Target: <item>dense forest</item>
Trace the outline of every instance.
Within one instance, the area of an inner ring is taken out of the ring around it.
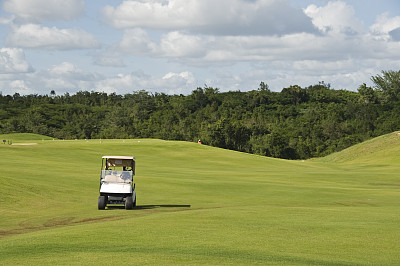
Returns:
[[[400,126],[400,71],[382,71],[382,75],[372,76],[373,88],[362,84],[357,91],[335,90],[323,82],[304,88],[296,85],[284,88],[279,92],[270,91],[268,85],[262,82],[257,90],[245,92],[238,91],[222,92],[215,88],[198,88],[189,95],[170,95],[140,91],[122,95],[83,91],[73,94],[56,95],[53,90],[49,95],[0,95],[0,133],[25,132],[42,134],[61,139],[154,138],[169,140],[200,141],[208,145],[256,154],[289,159],[303,159],[322,156],[345,148],[367,139],[397,130]]]

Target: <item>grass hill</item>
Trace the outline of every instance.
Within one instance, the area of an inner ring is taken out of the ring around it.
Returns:
[[[0,145],[1,170],[0,181],[0,264],[108,264],[111,260],[113,264],[213,264],[328,265],[399,265],[400,184],[398,158],[400,154],[400,145],[396,143],[397,132],[367,142],[322,159],[306,161],[288,161],[235,152],[192,143],[144,139],[138,140],[78,140],[72,141],[32,139],[23,141],[39,143],[31,146]],[[131,211],[115,208],[103,211],[97,210],[97,202],[101,161],[102,155],[134,155],[137,159],[136,187],[139,207]]]
[[[54,138],[42,135],[30,133],[14,133],[10,134],[0,134],[0,140],[10,140],[14,142],[19,141],[17,142],[32,141],[52,140],[54,139]]]
[[[353,146],[347,149],[337,153],[332,154],[323,158],[316,159],[316,161],[326,162],[341,163],[347,163],[354,164],[352,163],[378,164],[392,164],[396,165],[400,160],[400,132],[393,132],[393,133],[384,135],[364,142]]]

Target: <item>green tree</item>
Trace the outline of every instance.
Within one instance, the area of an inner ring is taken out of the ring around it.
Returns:
[[[358,89],[358,93],[359,91],[361,101],[366,104],[371,104],[376,103],[377,99],[377,93],[373,88],[369,87],[368,88],[364,82]]]
[[[383,101],[388,102],[398,101],[400,98],[400,70],[398,71],[388,70],[390,71],[382,71],[382,76],[380,75],[372,76],[371,79],[374,83],[377,90],[377,91],[382,92],[382,97]]]

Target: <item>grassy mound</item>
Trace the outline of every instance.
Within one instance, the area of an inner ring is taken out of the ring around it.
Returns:
[[[286,161],[219,149],[192,143],[143,139],[133,140],[45,141],[33,146],[0,145],[0,155],[2,159],[2,172],[0,176],[0,264],[105,264],[111,261],[115,264],[208,264],[333,265],[396,265],[399,261],[400,186],[399,165],[395,161],[400,154],[395,148],[384,166],[380,163],[385,159],[378,159],[378,163],[362,159],[363,164],[333,162],[324,157],[325,161]],[[137,159],[136,184],[138,207],[132,211],[116,208],[98,212],[97,205],[101,159],[102,155],[134,155]]]
[[[393,133],[387,134],[364,142],[353,146],[340,152],[332,154],[323,158],[316,159],[314,160],[324,162],[343,163],[348,163],[352,164],[356,163],[361,164],[386,164],[390,165],[395,164],[400,161],[400,132],[395,132]]]
[[[10,134],[0,134],[0,141],[5,140],[10,140],[14,142],[18,142],[35,141],[49,140],[53,140],[54,138],[38,134],[30,133],[12,133]]]

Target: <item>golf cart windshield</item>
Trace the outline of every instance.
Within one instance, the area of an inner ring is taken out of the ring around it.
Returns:
[[[133,179],[133,172],[131,171],[127,171],[107,170],[102,170],[101,173],[101,182],[104,183],[132,183]]]
[[[135,157],[125,156],[103,156],[102,159],[102,170],[110,170],[122,172],[127,171],[131,171],[133,176],[134,174],[135,176]]]

